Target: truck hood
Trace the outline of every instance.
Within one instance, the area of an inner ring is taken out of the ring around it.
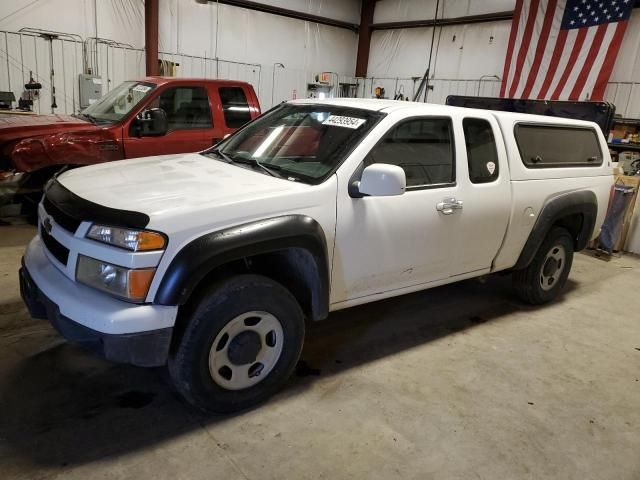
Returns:
[[[0,144],[10,141],[30,137],[50,134],[68,130],[93,129],[98,128],[91,123],[68,115],[53,115],[8,114],[4,115],[0,115]]]
[[[308,185],[270,176],[251,169],[228,163],[195,153],[161,156],[111,162],[72,170],[58,176],[58,181],[65,187],[82,198],[101,205],[117,209],[138,211],[147,214],[151,219],[150,224],[181,216],[185,212],[209,211],[214,206],[219,212],[229,206],[232,210],[240,209],[241,204],[248,202],[259,202],[306,189]]]
[[[44,146],[41,140],[50,139],[55,143],[57,137],[67,132],[76,132],[80,135],[100,130],[95,124],[67,115],[58,115],[2,114],[0,118],[0,158],[5,159],[0,166],[0,169],[15,169],[19,171],[32,171],[44,167],[59,164],[64,164],[66,160],[55,158],[56,154],[50,152],[50,148]],[[19,152],[13,150],[19,145]],[[28,144],[24,142],[33,142]]]

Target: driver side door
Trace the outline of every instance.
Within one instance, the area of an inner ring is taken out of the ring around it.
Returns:
[[[211,146],[213,134],[213,123],[209,99],[207,91],[203,86],[180,85],[167,88],[160,92],[145,106],[145,110],[153,108],[160,108],[164,110],[167,116],[168,130],[165,135],[155,136],[137,136],[136,131],[135,119],[125,125],[123,133],[125,156],[127,158],[180,153],[197,152]]]
[[[348,191],[354,172],[339,173],[336,238],[332,278],[331,301],[335,308],[340,308],[340,303],[356,304],[364,302],[370,297],[392,292],[399,294],[425,284],[447,278],[450,274],[452,246],[451,236],[456,214],[444,214],[435,207],[445,199],[457,197],[459,188],[456,182],[455,149],[452,117],[424,117],[403,119],[391,127],[365,158],[362,168],[375,163],[399,165],[405,172],[407,183],[405,194],[389,196],[353,198]]]

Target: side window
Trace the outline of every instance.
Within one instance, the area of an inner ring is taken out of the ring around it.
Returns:
[[[499,177],[499,163],[495,139],[491,125],[487,120],[475,118],[464,118],[463,125],[468,162],[469,176],[472,183],[486,183],[494,181]]]
[[[241,87],[221,87],[219,90],[225,121],[229,128],[239,128],[251,120],[251,115],[250,110],[245,93]]]
[[[178,130],[212,128],[212,119],[207,92],[203,87],[175,87],[165,90],[151,105],[162,109],[166,112],[169,126],[169,131]]]
[[[451,118],[420,118],[401,122],[386,134],[382,139],[369,153],[365,161],[365,166],[376,163],[383,163],[397,165],[404,169],[407,180],[407,187],[413,187],[452,183],[455,179],[454,164],[452,125]]]
[[[603,158],[596,132],[592,128],[566,126],[522,124],[516,124],[514,133],[523,163],[528,168],[543,168],[583,166],[602,166]]]

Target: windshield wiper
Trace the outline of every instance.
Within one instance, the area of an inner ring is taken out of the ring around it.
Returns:
[[[87,119],[92,123],[97,123],[97,119],[94,116],[81,112],[80,113],[72,115],[73,117],[78,118],[83,117]]]
[[[224,160],[228,163],[232,163],[233,161],[229,156],[225,154],[218,148],[214,148],[204,153],[207,154],[213,154],[219,157]]]
[[[283,176],[276,171],[282,171],[282,167],[275,165],[269,165],[268,167],[259,162],[255,159],[243,158],[242,157],[236,158],[231,158],[227,156],[232,162],[236,163],[240,163],[259,167],[265,171],[270,175],[279,178],[283,178]],[[223,154],[220,152],[221,155],[225,155]]]
[[[213,154],[219,157],[224,160],[228,163],[239,163],[259,167],[270,175],[279,178],[283,178],[283,176],[275,171],[283,170],[280,166],[276,165],[269,165],[268,167],[262,164],[255,159],[246,158],[240,157],[232,157],[222,152],[220,148],[215,148],[205,153],[209,154]]]

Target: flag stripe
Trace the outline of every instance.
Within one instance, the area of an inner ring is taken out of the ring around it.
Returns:
[[[535,22],[536,15],[530,13],[533,11],[537,12],[539,4],[539,0],[531,0],[531,4],[529,14],[527,19],[522,42],[518,55],[517,60],[515,73],[511,83],[509,94],[509,98],[513,98],[514,95],[519,82],[523,64],[528,50],[533,32],[533,29]]]
[[[557,71],[557,69],[562,53],[564,49],[568,34],[568,30],[561,30],[558,37],[546,77],[538,95],[537,98],[543,99],[547,99],[547,93],[551,85]]]
[[[583,44],[587,35],[587,29],[579,29],[570,55],[568,58],[567,64],[561,77],[551,97],[554,101],[558,99],[565,85],[574,65],[578,59]]]
[[[513,26],[518,25],[519,22],[524,0],[517,0],[514,16],[512,22],[512,26],[509,38],[508,48],[507,50],[503,72],[503,81],[501,87],[500,93],[500,97],[504,97],[506,87],[507,79],[510,69],[512,56],[514,48],[517,32],[517,28],[513,28]]]
[[[617,23],[610,23],[607,28],[607,30],[601,46],[598,51],[594,61],[594,65],[591,69],[588,76],[579,98],[591,100],[594,86],[597,78],[599,75],[605,63],[609,49],[615,35],[618,25]]]
[[[579,29],[581,31],[586,31],[586,35],[578,56],[560,93],[558,99],[569,99],[569,96],[574,86],[578,80],[579,75],[583,66],[586,62],[587,56],[593,42],[596,36],[598,27],[587,28]]]
[[[507,95],[513,80],[514,80],[517,61],[517,52],[519,52],[521,47],[527,20],[530,8],[530,0],[524,0],[520,20],[518,25],[514,48],[514,57],[511,63],[507,78],[507,89],[504,95]]]
[[[569,61],[571,53],[579,31],[578,29],[573,29],[568,32],[565,44],[560,57],[556,71],[551,81],[550,87],[548,92],[546,98],[550,98],[558,85],[563,75]]]
[[[588,36],[592,34],[591,44],[583,61],[582,67],[577,74],[577,78],[572,82],[570,82],[565,88],[571,90],[567,93],[569,100],[578,100],[581,92],[586,82],[590,69],[594,67],[594,62],[599,48],[604,38],[608,24],[603,24],[596,27],[591,27],[587,32]],[[574,73],[578,72],[578,68],[574,68]]]
[[[578,35],[578,30],[572,30],[567,33],[567,30],[561,30],[560,35],[565,34],[558,56],[557,60],[552,60],[552,66],[554,70],[553,75],[547,74],[549,82],[547,89],[544,93],[544,98],[546,99],[550,98],[564,72],[565,67],[569,61],[569,55]],[[561,44],[559,40],[557,44]]]
[[[593,87],[591,98],[593,100],[603,100],[605,89],[613,69],[613,66],[623,38],[628,22],[629,21],[617,22],[615,33],[607,51],[605,60]]]
[[[581,100],[585,99],[590,91],[595,79],[603,64],[606,53],[615,29],[615,24],[603,24],[598,27],[597,32],[588,54],[587,58],[576,83],[570,94],[570,99]]]
[[[516,25],[513,46],[513,52],[512,57],[509,61],[509,67],[506,72],[505,78],[506,88],[505,95],[506,95],[511,81],[514,77],[516,61],[514,57],[516,57],[521,45],[524,28],[523,24],[526,22],[529,6],[529,0],[519,0],[520,5],[520,9],[518,17],[518,23],[514,23],[515,27]]]
[[[559,0],[555,11],[549,36],[541,63],[541,69],[535,79],[529,98],[540,98],[540,92],[548,74],[550,74],[550,79],[552,79],[557,66],[557,62],[552,65],[551,62],[555,49],[557,43],[559,39],[560,28],[566,4],[566,0]]]
[[[526,85],[526,81],[533,66],[535,53],[540,40],[540,35],[538,34],[542,27],[547,9],[549,0],[540,1],[535,15],[533,33],[529,45],[525,54],[523,66],[519,76],[517,85],[513,97],[516,98],[520,98]]]
[[[557,0],[550,0],[545,13],[543,26],[537,46],[532,66],[529,73],[525,87],[521,95],[522,98],[529,98],[530,94],[539,71],[541,62],[549,39],[549,35],[556,10]]]

